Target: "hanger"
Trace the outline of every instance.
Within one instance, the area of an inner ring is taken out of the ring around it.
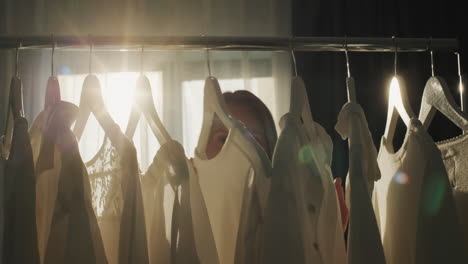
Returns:
[[[218,80],[212,76],[210,61],[210,55],[208,47],[206,50],[206,58],[207,66],[209,77],[205,80],[204,95],[204,109],[205,113],[212,113],[217,115],[221,122],[225,125],[227,129],[233,128],[235,123],[231,116],[229,112],[226,104],[222,95],[221,89]],[[209,119],[213,118],[213,116],[208,116]]]
[[[464,131],[468,131],[468,117],[457,105],[449,90],[448,86],[443,78],[434,74],[434,67],[433,52],[431,48],[430,52],[432,75],[426,83],[423,94],[419,116],[420,120],[425,127],[428,128],[434,117],[437,109],[440,112],[461,129]]]
[[[206,62],[209,75],[205,81],[204,94],[204,107],[205,113],[212,113],[216,114],[223,124],[229,129],[233,127],[234,123],[230,115],[227,107],[221,92],[221,89],[218,80],[212,76],[209,50],[210,49],[206,48]]]
[[[24,116],[23,96],[22,89],[22,82],[18,74],[19,58],[19,50],[21,47],[21,41],[16,48],[15,73],[12,79],[10,85],[9,97],[7,105],[8,106],[7,113],[6,123],[4,133],[5,136],[3,144],[3,152],[7,158],[9,152],[13,137],[14,127],[14,121]]]
[[[458,74],[459,78],[459,84],[460,100],[460,104],[462,112],[466,112],[465,102],[464,95],[463,76],[462,78],[461,72],[460,53],[461,52],[456,52],[455,54],[457,57]]]
[[[47,84],[45,97],[44,108],[46,108],[52,105],[61,100],[60,86],[58,80],[55,75],[54,72],[54,56],[56,45],[53,35],[52,36],[52,43],[51,64],[51,75],[48,80]]]
[[[294,68],[294,76],[292,80],[291,88],[290,107],[289,112],[296,116],[303,122],[309,123],[313,122],[313,117],[311,112],[306,88],[302,78],[298,76],[297,70],[297,66],[294,51],[292,48],[290,50]]]
[[[121,145],[116,130],[117,124],[113,120],[106,108],[103,98],[99,80],[91,71],[92,47],[92,43],[90,43],[90,64],[89,75],[85,78],[81,92],[79,108],[75,125],[73,131],[78,140],[81,138],[88,119],[91,113],[95,116],[98,122],[112,142],[117,148]]]
[[[21,48],[21,44],[20,42],[16,50],[15,75],[12,79],[10,87],[9,104],[9,108],[13,117],[14,121],[15,120],[19,117],[24,117],[23,95],[22,88],[22,82],[20,78],[18,73],[19,59],[19,49]]]
[[[207,47],[206,52],[206,63],[208,71],[208,76],[205,81],[204,92],[204,101],[203,105],[204,111],[201,131],[199,141],[199,145],[205,146],[208,141],[210,133],[211,128],[212,127],[206,124],[211,124],[216,115],[224,126],[229,130],[236,126],[236,120],[232,118],[229,112],[226,104],[222,95],[220,86],[218,80],[212,76],[210,62],[209,51]],[[205,157],[202,158],[206,159],[206,155],[205,151],[202,151],[198,154]]]
[[[130,138],[132,138],[134,134],[142,112],[154,135],[157,139],[160,144],[162,145],[167,142],[172,140],[169,134],[162,123],[157,113],[156,108],[154,104],[150,82],[146,76],[143,72],[143,53],[144,49],[142,45],[141,54],[141,73],[137,81],[136,93],[135,98],[127,127],[125,134]]]
[[[348,55],[347,37],[345,37],[345,55],[346,59],[347,75],[346,81],[347,89],[348,102],[357,103],[355,89],[355,84],[354,79],[355,78],[351,77],[350,70],[349,56]]]
[[[404,122],[407,127],[410,125],[410,120],[416,117],[413,111],[410,106],[406,91],[406,88],[403,81],[399,77],[397,74],[397,58],[398,46],[397,48],[395,37],[393,37],[395,43],[394,72],[394,76],[390,82],[389,97],[387,120],[385,129],[384,136],[387,142],[392,142],[396,127],[397,116],[396,113],[397,112]]]

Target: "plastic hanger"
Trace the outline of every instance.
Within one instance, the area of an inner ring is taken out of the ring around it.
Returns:
[[[347,71],[347,75],[346,82],[347,88],[348,102],[357,103],[355,89],[355,84],[354,79],[355,78],[351,77],[350,70],[350,66],[348,52],[347,42],[347,38],[345,38],[345,52]]]
[[[416,118],[414,113],[410,106],[406,91],[406,88],[403,81],[398,77],[397,72],[397,56],[398,48],[395,43],[395,57],[394,70],[395,72],[390,84],[389,95],[389,102],[388,107],[387,120],[384,134],[384,138],[389,142],[393,142],[394,133],[395,133],[397,117],[396,112],[398,113],[407,127],[410,125],[410,120]],[[395,37],[394,39],[396,44]]]
[[[172,140],[169,134],[162,123],[159,117],[154,104],[150,82],[149,81],[145,74],[141,71],[140,77],[138,78],[137,83],[135,99],[132,109],[127,127],[125,134],[130,138],[132,138],[135,132],[138,123],[142,113],[144,116],[154,135],[157,139],[160,144],[162,145],[167,142]],[[141,69],[143,69],[143,48],[142,46],[141,57]]]
[[[209,51],[207,47],[206,52],[206,60],[208,72],[208,76],[205,81],[204,92],[204,98],[203,107],[204,111],[200,136],[198,145],[205,146],[208,142],[210,134],[212,121],[216,117],[218,117],[222,124],[229,130],[235,127],[235,120],[231,118],[227,107],[221,92],[220,86],[218,80],[212,76],[210,62]],[[207,159],[206,154],[204,149],[198,153],[203,159]]]
[[[459,84],[460,100],[460,104],[462,112],[466,113],[466,109],[464,95],[464,91],[463,78],[461,74],[461,69],[460,54],[461,53],[457,52],[455,54],[457,57],[458,74],[459,78]]]
[[[345,36],[345,44],[344,46],[346,63],[347,75],[346,82],[347,92],[348,102],[353,103],[357,103],[355,88],[355,83],[354,79],[351,75],[350,68],[350,64],[348,52],[347,38]],[[350,129],[351,133],[348,137],[348,144],[350,151],[355,146],[351,143],[353,143],[357,140],[359,136],[356,131],[355,129]]]
[[[289,112],[294,115],[298,117],[303,123],[307,123],[311,124],[313,121],[313,117],[311,112],[307,93],[304,82],[303,82],[302,78],[298,76],[297,71],[296,59],[295,58],[294,52],[291,48],[291,54],[293,62],[294,70],[294,76],[292,80],[291,91],[290,103],[290,107]]]
[[[13,119],[15,120],[19,117],[24,117],[24,113],[22,83],[18,73],[19,50],[21,46],[21,44],[19,44],[16,50],[15,76],[12,79],[10,87],[9,102],[9,109],[11,112]]]
[[[14,121],[21,117],[24,117],[23,97],[22,88],[22,82],[18,74],[19,56],[19,50],[21,46],[21,43],[19,43],[16,49],[15,74],[12,79],[10,85],[9,97],[7,105],[7,115],[4,133],[5,136],[3,144],[3,152],[7,158],[9,152],[13,137],[14,129]]]
[[[464,131],[468,131],[468,116],[460,110],[449,90],[448,86],[443,78],[435,75],[434,72],[434,66],[432,50],[430,51],[431,57],[431,61],[432,75],[427,82],[424,90],[419,114],[419,118],[423,125],[428,128],[434,117],[437,109],[440,112],[461,129]]]
[[[235,123],[230,114],[221,92],[221,89],[218,80],[212,76],[211,71],[210,59],[209,55],[209,51],[207,48],[206,52],[207,60],[206,59],[209,76],[205,81],[204,94],[204,109],[205,113],[211,113],[216,114],[220,121],[224,124],[228,130],[234,127]],[[209,120],[204,120],[204,122],[211,120],[214,116],[204,114],[204,119],[209,117]]]
[[[108,112],[105,106],[99,81],[95,75],[91,73],[92,44],[90,46],[90,74],[85,78],[80,98],[79,110],[73,132],[79,141],[81,137],[88,119],[91,113],[95,116],[98,122],[103,129],[105,133],[116,147],[120,146],[120,142],[117,137],[119,135],[115,133],[115,129],[117,126]]]
[[[52,45],[51,66],[51,75],[48,80],[45,97],[44,108],[46,108],[52,105],[61,100],[60,86],[58,80],[55,75],[54,72],[54,56],[56,45],[52,35],[52,39],[53,43]]]
[[[229,130],[233,129],[238,123],[230,114],[221,92],[220,86],[218,80],[212,76],[211,71],[209,52],[207,48],[206,53],[207,65],[209,76],[205,81],[204,92],[204,110],[202,130],[200,134],[199,145],[207,145],[202,142],[208,142],[208,138],[210,134],[207,130],[211,130],[211,126],[205,124],[211,124],[214,117],[218,117],[222,124]],[[271,168],[271,161],[265,151],[251,135],[249,140],[245,140],[242,144],[244,148],[251,150],[245,153],[253,160],[261,159],[258,161],[266,168]],[[198,154],[204,159],[206,159],[206,153],[203,151]],[[256,153],[260,155],[254,155],[250,153]]]

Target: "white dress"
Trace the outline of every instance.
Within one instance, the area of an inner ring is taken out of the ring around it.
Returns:
[[[380,230],[387,263],[418,263],[464,263],[466,259],[456,214],[454,202],[446,171],[439,151],[419,120],[411,119],[402,147],[394,153],[391,142],[387,143],[383,136],[378,156],[378,163],[382,175],[380,180],[375,183],[373,202]]]
[[[380,172],[377,161],[377,152],[373,142],[363,110],[359,104],[349,102],[345,104],[339,114],[337,123],[335,128],[343,139],[349,139],[350,144],[349,151],[349,171],[346,179],[346,200],[350,215],[348,231],[347,250],[348,264],[370,264],[385,263],[385,258],[380,235],[374,211],[372,205],[371,197],[374,186],[374,181],[380,179]]]

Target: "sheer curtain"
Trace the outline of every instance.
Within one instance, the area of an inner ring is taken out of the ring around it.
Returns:
[[[241,36],[291,36],[291,1],[277,0],[243,0],[239,1],[217,0],[163,0],[155,1],[145,0],[131,1],[85,0],[81,1],[63,0],[38,0],[31,4],[26,1],[6,0],[0,2],[0,33],[4,35],[42,35],[46,34],[65,35],[117,35],[176,36],[180,35]],[[208,76],[205,51],[147,51],[143,52],[132,50],[110,51],[95,49],[92,54],[92,65],[89,69],[89,52],[81,51],[63,50],[59,48],[55,52],[54,69],[61,86],[63,99],[78,104],[83,79],[90,71],[99,77],[108,109],[115,121],[125,130],[128,119],[137,76],[143,70],[151,81],[155,103],[162,121],[172,136],[184,145],[187,155],[191,156],[197,141],[201,123],[204,79]],[[223,91],[246,89],[260,97],[271,110],[276,122],[289,106],[289,92],[291,69],[289,53],[283,52],[254,52],[210,51],[211,74],[219,79]],[[30,123],[42,109],[46,84],[51,72],[51,49],[41,50],[20,50],[19,74],[23,81],[25,112]],[[144,123],[140,123],[134,141],[138,150],[141,169],[145,170],[159,147],[157,142]],[[14,67],[14,51],[0,51],[0,93],[2,104],[0,119],[0,128],[3,127],[9,83]],[[84,161],[89,160],[98,150],[104,137],[95,120],[90,120],[80,145]],[[141,55],[145,59],[142,70],[140,61]]]

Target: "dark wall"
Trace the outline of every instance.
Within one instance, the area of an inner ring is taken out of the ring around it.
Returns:
[[[298,36],[323,36],[386,37],[442,37],[459,38],[462,67],[468,63],[466,51],[468,36],[462,29],[464,19],[461,7],[454,1],[407,1],[357,0],[353,1],[339,0],[316,1],[308,0],[294,0],[293,5],[293,35]],[[335,142],[333,169],[335,176],[345,177],[348,165],[347,154],[347,143],[341,139],[334,129],[338,114],[343,104],[347,101],[345,80],[346,74],[345,53],[322,52],[297,52],[296,56],[298,71],[306,84],[313,115],[316,121],[323,125]],[[394,53],[363,53],[355,52],[349,54],[352,74],[356,82],[357,99],[365,111],[374,142],[378,150],[385,126],[387,110],[387,87],[394,70]],[[398,54],[398,73],[405,81],[412,108],[418,114],[424,85],[431,73],[429,52]],[[457,102],[459,102],[456,56],[452,53],[434,53],[436,75],[440,75],[447,81]],[[436,141],[459,135],[460,130],[438,113],[428,131]],[[397,149],[401,145],[406,128],[399,120],[394,144]]]

